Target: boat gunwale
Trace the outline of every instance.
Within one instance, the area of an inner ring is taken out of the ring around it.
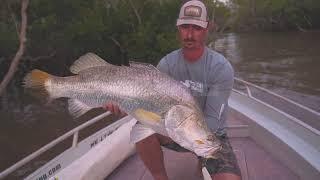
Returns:
[[[318,112],[312,109],[287,98],[264,88],[254,84],[246,81],[239,78],[235,78],[236,82],[239,82],[245,84],[247,92],[247,94],[241,91],[234,89],[233,88],[233,92],[235,92],[241,95],[247,96],[248,97],[272,109],[285,116],[294,122],[305,128],[309,130],[313,133],[317,135],[320,135],[320,130],[314,128],[308,124],[293,116],[279,109],[274,106],[259,99],[253,96],[252,94],[249,86],[256,88],[267,93],[272,96],[280,98],[288,103],[290,103],[305,110],[314,115],[320,117],[320,112]]]
[[[73,139],[71,148],[75,148],[78,143],[78,133],[85,128],[97,122],[110,115],[111,115],[111,112],[107,112],[103,113],[80,125],[69,131],[61,136],[60,136],[54,140],[43,146],[39,149],[11,166],[0,173],[0,179],[5,177],[16,170],[23,166],[42,154],[54,147],[61,142],[73,135]]]
[[[317,116],[320,116],[320,112],[319,112],[301,104],[290,99],[280,95],[270,90],[266,89],[262,87],[252,83],[236,77],[233,79],[237,82],[239,82],[245,84],[247,92],[247,94],[246,95],[251,98],[254,98],[254,96],[252,96],[251,91],[249,87],[250,86],[256,88],[269,94],[270,95],[280,98],[285,101],[292,104],[297,106]],[[242,91],[240,91],[233,89],[234,92],[240,93]],[[241,93],[244,94],[246,93]]]

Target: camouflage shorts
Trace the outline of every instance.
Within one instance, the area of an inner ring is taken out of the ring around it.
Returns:
[[[208,158],[198,157],[202,166],[202,167],[206,167],[210,175],[216,174],[219,173],[230,173],[235,174],[241,176],[241,174],[235,155],[227,137],[225,133],[221,134],[216,134],[216,137],[221,141],[222,147],[214,156],[216,157],[214,158]],[[180,152],[190,152],[190,151],[182,147],[173,141],[172,143],[164,144],[163,146],[169,149]]]

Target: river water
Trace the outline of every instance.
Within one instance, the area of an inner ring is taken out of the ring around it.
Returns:
[[[320,32],[309,33],[291,32],[289,33],[262,33],[236,34],[232,33],[223,35],[214,42],[210,44],[211,47],[225,55],[232,64],[235,70],[235,76],[261,86],[300,103],[317,111],[320,111]],[[21,94],[17,95],[23,103],[18,108],[14,105],[8,106],[11,108],[3,108],[6,104],[1,106],[0,113],[0,172],[27,155],[54,139],[82,123],[89,117],[99,113],[100,112],[94,112],[76,121],[72,120],[68,114],[66,109],[66,101],[62,99],[47,105],[30,97],[27,93],[18,90]],[[40,160],[23,168],[12,176],[16,178],[45,162]],[[1,102],[11,104],[10,100]]]
[[[210,45],[218,51],[224,54],[233,65],[235,69],[235,76],[263,87],[302,104],[319,112],[320,110],[320,32],[308,33],[295,32],[287,33],[282,33],[264,33],[242,34],[227,34]]]

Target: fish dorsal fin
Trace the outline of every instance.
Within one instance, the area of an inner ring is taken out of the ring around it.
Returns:
[[[93,53],[88,53],[82,56],[73,63],[70,68],[70,71],[75,74],[79,74],[80,71],[93,67],[102,66],[112,66],[114,65],[110,64],[101,58],[97,55]]]
[[[79,117],[87,112],[91,109],[93,108],[76,99],[69,99],[68,102],[68,109],[70,114],[75,118]]]
[[[140,68],[147,69],[155,71],[160,72],[159,69],[158,69],[154,66],[152,64],[139,62],[131,61],[129,63],[130,67],[136,68]]]

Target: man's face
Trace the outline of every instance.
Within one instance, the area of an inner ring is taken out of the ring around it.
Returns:
[[[179,36],[180,40],[182,44],[183,48],[190,49],[195,49],[204,46],[206,37],[207,36],[208,28],[203,28],[199,26],[191,24],[183,24],[178,26]]]

